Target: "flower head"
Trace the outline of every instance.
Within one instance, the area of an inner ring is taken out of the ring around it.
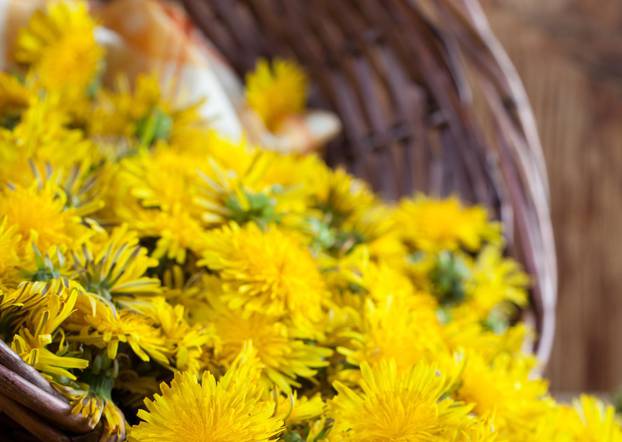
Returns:
[[[248,75],[246,82],[246,98],[251,109],[256,112],[269,130],[276,130],[284,118],[301,112],[305,105],[307,93],[307,80],[303,71],[294,63],[283,60],[277,60],[270,64],[265,60],[260,60],[257,65],[255,71]]]
[[[421,361],[434,361],[439,355],[448,351],[440,332],[440,327],[434,311],[429,309],[425,302],[417,306],[393,300],[382,302],[375,302],[368,300],[364,306],[363,322],[361,328],[344,334],[350,339],[337,350],[344,355],[351,364],[359,365],[363,363],[374,364],[384,360],[393,360],[393,364],[400,370],[407,369]]]
[[[504,302],[511,302],[520,306],[527,305],[527,288],[529,281],[528,276],[520,270],[518,263],[508,258],[502,257],[501,252],[497,247],[487,246],[480,253],[473,267],[471,277],[467,280],[465,289],[467,298],[463,308],[484,318],[490,313],[493,308]]]
[[[224,376],[218,380],[208,371],[203,372],[199,382],[195,373],[188,372],[178,373],[169,385],[161,384],[161,392],[152,399],[145,399],[146,410],[140,410],[137,415],[142,421],[130,432],[130,440],[143,442],[158,441],[171,442],[181,440],[192,442],[212,441],[217,442],[258,441],[269,441],[282,431],[283,421],[274,415],[275,404],[265,390],[263,383],[259,382],[260,366],[252,351],[252,346],[246,346]]]
[[[19,121],[24,110],[28,107],[31,97],[31,91],[14,76],[1,72],[0,75],[0,127],[10,128]]]
[[[138,245],[138,236],[124,225],[113,230],[110,235],[106,233],[101,234],[82,246],[80,251],[73,251],[73,269],[76,278],[88,290],[99,295],[108,300],[116,295],[129,294],[152,294],[160,292],[160,284],[158,279],[145,276],[146,270],[157,265],[157,260],[147,257],[147,250]]]
[[[139,74],[135,80],[133,89],[126,77],[120,77],[114,90],[106,89],[99,90],[97,96],[98,100],[93,106],[89,108],[90,114],[87,120],[88,130],[93,135],[107,139],[118,139],[143,148],[150,147],[161,141],[175,141],[183,144],[192,143],[192,141],[184,141],[184,137],[196,137],[197,133],[202,138],[205,134],[199,130],[201,126],[197,110],[201,102],[185,106],[177,106],[169,99],[169,94],[162,90],[158,77],[154,75]]]
[[[0,286],[15,282],[17,278],[17,269],[21,263],[21,261],[17,253],[19,248],[21,238],[17,230],[16,226],[8,225],[6,217],[0,218]]]
[[[326,290],[316,265],[311,255],[295,236],[272,226],[263,231],[255,224],[248,224],[242,228],[232,223],[221,229],[209,232],[205,242],[205,249],[201,263],[218,274],[222,281],[223,292],[222,299],[231,308],[248,314],[258,312],[275,317],[288,314],[300,335],[313,336],[319,334],[312,324],[322,319],[322,306],[326,296]]]
[[[467,354],[466,363],[457,395],[461,400],[474,405],[474,412],[485,419],[492,418],[499,433],[508,439],[521,433],[527,441],[534,430],[534,425],[537,421],[537,417],[545,413],[550,404],[544,398],[546,394],[547,385],[544,380],[531,378],[531,371],[533,367],[533,362],[531,358],[511,358],[506,355],[500,355],[490,363],[486,362],[479,354]]]
[[[4,317],[4,321],[8,320],[14,332],[12,338],[11,347],[27,363],[50,376],[77,379],[70,369],[85,369],[88,365],[88,361],[73,354],[65,338],[65,333],[61,328],[72,313],[78,298],[83,293],[83,289],[78,285],[65,280],[59,279],[45,282],[22,283],[17,289],[3,297],[0,303]],[[55,351],[51,350],[55,346]]]
[[[79,299],[76,305],[76,310],[64,327],[72,333],[66,338],[70,341],[105,349],[108,358],[113,359],[117,357],[121,345],[127,345],[137,357],[146,362],[154,360],[165,366],[169,365],[169,358],[173,352],[169,346],[159,327],[143,314],[129,309],[122,309],[118,310],[111,304],[105,302],[98,298],[84,296]]]
[[[413,200],[405,200],[401,203],[397,217],[400,226],[403,230],[404,239],[417,249],[425,251],[452,250],[462,247],[472,251],[477,250],[485,240],[500,241],[500,228],[498,224],[488,222],[488,215],[485,209],[481,207],[464,207],[456,197],[443,200],[436,200],[420,196]]]
[[[599,441],[616,442],[622,441],[622,431],[620,427],[620,423],[615,414],[615,409],[611,406],[605,404],[596,398],[582,394],[579,399],[575,400],[574,405],[575,417],[571,420],[570,425],[573,441],[579,442],[595,442]]]
[[[7,186],[0,193],[0,215],[4,215],[6,224],[14,227],[21,239],[17,252],[23,257],[31,256],[33,243],[41,252],[46,252],[53,247],[75,247],[91,235],[92,231],[84,225],[79,209],[68,207],[66,192],[52,181],[48,180],[44,182],[35,182],[28,186]]]
[[[251,342],[263,367],[262,372],[265,379],[274,384],[282,391],[289,392],[292,386],[299,387],[298,378],[313,379],[317,372],[317,368],[328,366],[327,358],[333,353],[330,349],[319,346],[312,342],[298,338],[295,332],[285,322],[275,321],[273,317],[256,312],[246,315],[241,315],[237,311],[220,304],[215,300],[205,318],[208,322],[213,324],[219,341],[215,356],[226,364],[230,364],[246,343]]]
[[[15,55],[18,62],[31,66],[44,88],[57,91],[69,91],[79,97],[86,95],[87,89],[98,73],[103,55],[102,47],[95,42],[95,23],[88,12],[86,2],[82,1],[49,2],[46,9],[35,12],[26,28],[22,29],[18,37]]]
[[[335,421],[334,426],[330,434],[332,440],[349,440],[363,442],[388,441],[411,441],[466,440],[463,435],[476,421],[469,415],[470,407],[447,397],[454,380],[431,365],[420,363],[404,372],[399,372],[394,361],[383,361],[373,368],[366,364],[361,365],[362,375],[359,392],[339,383],[334,383],[338,394],[330,403],[331,414]]]

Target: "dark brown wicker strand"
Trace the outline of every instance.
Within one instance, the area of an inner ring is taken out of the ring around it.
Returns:
[[[54,396],[61,397],[41,375],[36,369],[26,363],[16,354],[12,350],[4,341],[0,340],[0,365],[4,366],[35,386],[48,393]]]
[[[88,421],[81,416],[71,413],[70,405],[63,399],[50,394],[40,389],[21,377],[17,374],[0,364],[0,389],[3,395],[20,404],[56,422],[62,428],[77,433],[82,433],[90,431],[94,428]]]

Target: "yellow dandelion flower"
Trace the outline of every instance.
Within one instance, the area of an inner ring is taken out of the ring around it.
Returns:
[[[325,410],[325,404],[320,395],[317,394],[312,397],[300,396],[295,391],[287,396],[279,396],[276,407],[276,414],[289,426],[303,423],[311,420],[320,417]]]
[[[370,208],[376,203],[376,198],[368,186],[364,181],[354,178],[341,168],[333,171],[326,169],[324,174],[317,177],[315,201],[315,205],[320,209],[328,213],[332,218],[331,222],[338,224],[357,214]]]
[[[163,290],[162,294],[168,302],[174,305],[183,305],[190,321],[195,311],[194,306],[197,305],[207,308],[208,304],[205,300],[205,294],[210,292],[219,287],[215,277],[202,273],[188,274],[183,266],[175,263],[164,269],[161,279]]]
[[[76,279],[89,291],[97,294],[108,300],[115,296],[126,294],[154,294],[160,292],[160,283],[158,279],[145,276],[148,269],[157,266],[157,260],[148,257],[146,249],[138,244],[138,237],[135,232],[129,231],[126,225],[114,229],[110,234],[104,233],[96,236],[82,246],[80,251],[73,251],[73,269]]]
[[[300,386],[296,378],[304,378],[311,379],[316,375],[317,369],[328,365],[327,358],[332,354],[331,350],[297,338],[295,333],[282,321],[275,321],[274,317],[258,313],[241,316],[239,312],[219,304],[218,300],[212,300],[212,309],[205,313],[205,319],[214,325],[216,334],[218,338],[218,346],[215,352],[215,356],[226,364],[230,363],[240,351],[246,342],[251,342],[263,367],[262,373],[267,380],[278,386],[281,391],[289,392],[292,386]]]
[[[143,361],[154,360],[165,366],[169,366],[169,357],[171,352],[160,329],[153,324],[148,318],[141,314],[127,309],[116,310],[99,298],[81,297],[76,304],[76,309],[65,325],[65,329],[72,333],[66,337],[69,341],[90,345],[106,350],[109,359],[115,359],[119,351],[119,346],[125,344]]]
[[[50,292],[50,288],[61,289],[53,285],[57,280],[49,283],[43,282],[38,282],[32,283],[26,282],[22,282],[14,289],[7,290],[0,292],[0,322],[12,331],[24,323],[26,315],[30,312],[35,312],[45,300],[45,295]]]
[[[408,369],[418,362],[434,360],[440,354],[446,353],[448,349],[443,341],[439,324],[434,310],[429,309],[427,302],[422,303],[419,307],[400,303],[388,298],[382,303],[375,303],[369,298],[365,305],[363,324],[360,330],[343,333],[349,340],[337,349],[351,364],[358,365],[364,363],[375,364],[383,360],[392,359],[397,368],[401,370]]]
[[[0,286],[6,286],[16,282],[18,275],[17,270],[21,262],[17,252],[19,247],[21,238],[15,225],[8,225],[6,217],[0,219]]]
[[[547,390],[547,383],[541,379],[530,377],[534,364],[533,358],[527,357],[511,357],[507,355],[501,355],[489,364],[479,354],[472,353],[467,355],[466,362],[457,396],[465,402],[473,404],[475,413],[485,419],[492,417],[496,428],[500,435],[509,438],[522,434],[523,438],[518,440],[529,440],[528,434],[533,434],[534,426],[537,422],[537,417],[544,413],[549,405],[545,398]]]
[[[267,128],[272,131],[276,130],[285,117],[300,113],[305,107],[307,96],[307,80],[305,75],[298,65],[292,62],[283,60],[276,60],[271,63],[265,60],[260,60],[257,64],[255,70],[246,77],[246,99],[249,106],[261,119]]]
[[[312,190],[315,177],[311,171],[320,159],[308,160],[312,157],[294,157],[264,150],[250,145],[243,139],[238,142],[233,142],[213,131],[209,131],[202,137],[200,146],[190,148],[180,147],[179,142],[171,145],[171,149],[193,158],[193,166],[199,177],[193,202],[200,213],[202,222],[210,228],[231,221],[239,223],[254,222],[264,225],[274,221],[283,224],[295,224],[306,207]],[[301,174],[306,174],[307,185],[301,185]]]
[[[31,91],[14,76],[0,71],[0,126],[6,128],[10,129],[19,122],[22,114],[28,106],[31,99]]]
[[[67,196],[53,181],[42,182],[35,182],[27,187],[21,186],[8,186],[0,191],[0,214],[4,215],[7,224],[15,227],[22,240],[18,252],[22,256],[31,256],[33,243],[40,251],[46,252],[52,247],[75,247],[91,235],[92,231],[83,224],[79,209],[68,207]]]
[[[475,424],[475,420],[469,415],[471,407],[455,401],[447,397],[454,380],[431,365],[420,363],[405,371],[398,371],[395,361],[383,361],[373,368],[366,364],[361,365],[362,377],[359,391],[354,390],[338,382],[334,385],[338,395],[329,403],[330,415],[336,420],[330,434],[330,440],[367,442],[386,441],[455,441],[466,440],[463,434]]]
[[[104,380],[100,380],[97,384],[92,386],[80,383],[77,389],[74,384],[56,384],[55,387],[60,393],[70,401],[72,408],[71,410],[72,414],[80,415],[89,419],[94,428],[100,421],[103,422],[103,433],[102,437],[110,437],[116,440],[125,440],[126,428],[125,418],[122,411],[117,407],[110,397],[110,393],[112,386],[112,379],[109,378]]]
[[[165,145],[160,145],[150,151],[144,151],[135,156],[128,158],[121,163],[121,174],[119,178],[123,187],[127,187],[129,194],[139,202],[143,208],[157,208],[164,211],[170,211],[173,206],[181,206],[192,212],[194,198],[199,169],[204,162],[202,156],[185,153],[179,153]]]
[[[339,253],[334,256],[328,253],[318,253],[317,260],[326,284],[333,295],[333,300],[338,301],[335,296],[341,294],[355,292],[361,292],[367,289],[364,278],[372,264],[368,247],[361,245],[351,249],[349,253],[343,254]],[[364,298],[359,297],[359,302]],[[359,306],[363,304],[358,302]]]
[[[408,252],[403,242],[393,215],[394,209],[381,204],[375,204],[370,207],[353,215],[348,221],[344,223],[342,229],[352,231],[369,249],[370,255],[374,261],[383,262],[396,269],[403,268],[407,258]]]
[[[180,206],[175,206],[169,211],[123,211],[121,218],[139,233],[141,237],[157,238],[155,248],[152,253],[153,258],[158,259],[164,258],[179,264],[184,264],[189,253],[199,256],[205,247],[205,232],[199,220]]]
[[[201,217],[201,211],[194,203],[199,166],[202,160],[194,155],[185,155],[177,153],[166,146],[158,146],[151,152],[143,152],[122,162],[121,168],[115,179],[115,184],[108,195],[109,201],[108,205],[113,218],[125,223],[142,237],[158,238],[153,258],[168,258],[183,264],[189,251],[198,254],[202,248],[203,231]]]
[[[86,1],[58,1],[49,3],[46,9],[37,11],[33,14],[27,27],[23,28],[18,35],[15,57],[18,62],[31,66],[42,86],[47,89],[58,91],[70,91],[78,97],[86,95],[87,87],[96,79],[104,52],[94,39],[95,22],[88,13]]]
[[[100,91],[97,102],[92,109],[92,115],[88,120],[89,132],[96,136],[113,136],[131,138],[137,135],[137,123],[143,117],[148,116],[151,110],[158,109],[161,98],[161,92],[159,83],[156,77],[152,75],[140,75],[136,80],[136,84],[133,91],[127,78],[121,76],[117,82],[115,91],[105,89]]]
[[[311,255],[293,235],[284,232],[273,226],[263,231],[253,223],[240,228],[233,223],[223,228],[209,232],[205,242],[205,250],[200,264],[216,272],[222,280],[224,292],[222,298],[227,305],[234,310],[241,310],[247,313],[258,312],[272,316],[289,315],[300,334],[310,337],[317,336],[318,332],[313,325],[322,319],[323,313],[322,306],[325,300],[326,292],[321,276]]]
[[[424,296],[426,301],[430,302],[430,308],[436,308],[436,304],[432,298],[416,292],[410,280],[405,274],[382,261],[380,264],[370,264],[363,274],[362,280],[362,284],[368,291],[371,298],[377,302],[383,302],[390,299],[395,300],[400,303],[408,304],[412,302],[417,303],[424,301]]]
[[[567,442],[582,442],[583,439],[574,438],[572,434],[571,425],[567,425],[577,418],[576,410],[570,405],[564,404],[555,404],[551,403],[550,408],[537,417],[533,434],[530,434],[528,441]],[[608,440],[606,439],[597,439],[600,440]],[[492,419],[494,426],[494,419]]]
[[[246,151],[250,161],[247,168],[240,171],[229,169],[210,158],[207,163],[207,167],[203,168],[200,173],[200,180],[199,193],[194,202],[202,211],[201,219],[207,226],[213,226],[231,221],[241,224],[252,222],[263,225],[278,221],[283,222],[285,217],[303,212],[305,205],[304,198],[293,189],[280,182],[271,182],[265,179],[265,170],[278,161],[271,153],[258,150],[251,152]]]
[[[573,442],[618,442],[622,441],[622,430],[614,408],[593,397],[585,395],[581,395],[579,399],[574,402],[575,418],[571,420],[569,424]]]
[[[484,248],[477,258],[471,271],[471,275],[465,283],[466,303],[462,307],[484,319],[494,307],[504,302],[512,302],[522,307],[528,302],[527,289],[529,278],[520,268],[517,262],[511,259],[502,257],[500,249],[489,246]]]
[[[118,79],[115,90],[104,89],[99,91],[96,103],[89,109],[90,114],[87,120],[88,132],[99,138],[120,139],[125,140],[143,147],[151,146],[160,141],[169,141],[186,146],[194,146],[193,140],[185,140],[186,137],[197,137],[203,141],[205,134],[201,129],[202,124],[198,109],[202,103],[197,103],[187,106],[176,106],[162,89],[157,77],[153,75],[141,74],[135,80],[133,89],[127,78],[122,77]]]
[[[4,180],[27,186],[32,180],[32,173],[25,173],[32,168],[42,176],[54,175],[53,179],[64,187],[75,190],[75,186],[83,183],[89,173],[100,160],[101,156],[91,140],[84,138],[83,134],[78,130],[68,128],[70,121],[67,116],[60,108],[60,99],[56,96],[48,94],[44,96],[33,98],[15,126],[9,129],[0,128],[0,175]]]
[[[65,378],[71,380],[76,380],[76,375],[68,370],[83,370],[90,364],[87,360],[77,357],[63,355],[46,348],[52,341],[46,336],[35,336],[26,330],[21,330],[19,334],[15,335],[11,344],[11,348],[27,363],[46,375],[58,378]]]
[[[481,207],[464,207],[457,198],[451,198],[439,200],[418,196],[414,199],[403,200],[396,215],[397,220],[404,238],[412,247],[425,251],[453,250],[463,247],[472,251],[479,249],[484,241],[500,242],[500,225],[488,221],[488,215],[485,209]]]
[[[282,431],[284,421],[274,416],[275,404],[266,394],[263,383],[259,382],[260,366],[252,351],[252,346],[247,346],[221,379],[217,380],[210,372],[205,371],[198,382],[195,374],[188,372],[178,373],[169,385],[161,384],[161,393],[145,401],[145,409],[139,410],[138,415],[142,422],[132,428],[129,440],[139,442],[170,442],[182,440],[190,442],[215,441],[229,442],[246,441],[268,442]]]
[[[240,176],[250,169],[253,162],[258,153],[263,151],[261,147],[252,145],[244,135],[238,140],[234,140],[224,135],[213,129],[207,129],[199,139],[191,140],[179,140],[169,143],[171,148],[176,151],[204,158],[208,161],[212,161],[217,164],[224,170]]]
[[[68,350],[63,331],[59,329],[72,313],[81,290],[80,286],[61,280],[53,280],[46,282],[23,283],[14,291],[13,296],[2,298],[3,310],[8,307],[14,310],[22,310],[21,318],[19,322],[19,327],[11,343],[13,350],[26,362],[46,374],[75,380],[76,376],[68,370],[75,369],[85,369],[88,365],[88,360],[72,356]],[[56,341],[58,350],[54,353],[46,347]],[[54,339],[58,336],[59,340]]]
[[[318,192],[318,188],[321,187],[320,178],[330,173],[330,169],[318,154],[310,154],[302,156],[298,155],[284,154],[271,151],[264,151],[263,155],[267,156],[270,160],[263,172],[262,182],[273,185],[277,184],[287,188],[295,188],[302,199],[309,199]]]
[[[141,298],[123,298],[118,300],[119,304],[125,308],[141,313],[150,319],[156,327],[160,328],[170,350],[174,357],[174,364],[176,368],[183,370],[198,370],[200,366],[200,359],[203,353],[203,346],[214,346],[217,339],[213,325],[206,327],[199,324],[190,325],[186,320],[183,305],[170,305],[163,297],[143,297]]]
[[[450,312],[451,317],[449,321],[442,326],[441,331],[444,341],[452,351],[465,350],[477,353],[487,361],[491,361],[501,354],[519,355],[524,347],[525,343],[532,335],[532,331],[523,323],[519,323],[513,326],[507,328],[501,332],[496,332],[489,329],[483,324],[480,318],[470,314],[466,317],[455,316]]]

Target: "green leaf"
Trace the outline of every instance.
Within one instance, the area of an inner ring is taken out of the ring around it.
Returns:
[[[464,282],[469,278],[470,274],[469,270],[464,262],[460,257],[453,253],[448,251],[443,251],[438,256],[436,264],[430,273],[430,278],[433,285],[433,293],[442,305],[449,305],[458,303],[464,300],[465,296]]]
[[[225,201],[225,206],[230,210],[230,218],[240,224],[244,224],[250,222],[255,222],[261,226],[265,226],[272,222],[278,221],[279,217],[276,211],[276,200],[266,193],[253,193],[244,191],[244,198],[248,201],[247,207],[240,202],[236,194],[229,195]]]
[[[141,145],[147,147],[152,145],[159,140],[167,140],[170,136],[173,124],[172,118],[160,109],[155,107],[151,112],[136,122],[136,133]]]
[[[283,436],[283,440],[286,442],[305,442],[305,439],[296,431],[290,431]]]

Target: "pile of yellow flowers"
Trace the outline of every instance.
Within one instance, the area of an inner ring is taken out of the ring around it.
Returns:
[[[436,200],[419,195],[392,205],[380,201],[365,184],[341,170],[330,170],[316,155],[288,156],[220,137],[198,115],[196,106],[177,108],[151,75],[105,88],[100,80],[104,67],[104,51],[94,39],[95,23],[82,2],[60,2],[36,13],[16,41],[15,55],[20,71],[0,74],[0,337],[70,402],[74,413],[101,420],[108,435],[139,441],[622,441],[622,432],[612,408],[586,395],[572,405],[557,404],[548,393],[546,382],[533,374],[535,359],[521,350],[530,333],[516,316],[527,301],[528,279],[517,263],[505,257],[501,228],[480,207],[463,207],[456,199]],[[271,128],[304,102],[305,77],[292,63],[280,62],[278,69],[266,64],[247,78],[248,101]],[[281,93],[278,83],[294,88],[291,101]]]

